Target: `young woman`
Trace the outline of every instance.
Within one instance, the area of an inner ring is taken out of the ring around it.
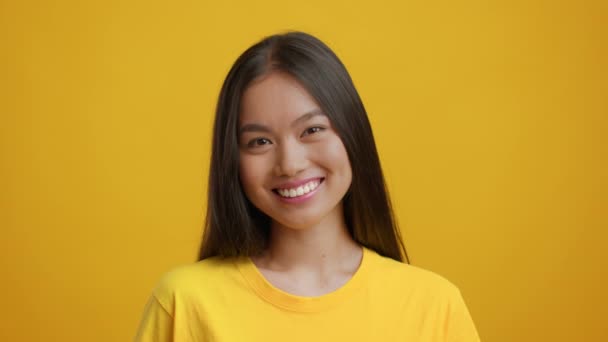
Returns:
[[[216,111],[209,183],[207,219],[198,262],[174,268],[161,278],[147,304],[135,341],[416,341],[480,341],[477,332],[458,288],[446,279],[432,272],[410,265],[394,219],[370,125],[362,102],[345,67],[328,47],[315,37],[301,32],[291,32],[265,38],[245,51],[233,65],[222,87]]]

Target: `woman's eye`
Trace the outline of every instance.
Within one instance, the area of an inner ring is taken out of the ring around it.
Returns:
[[[321,131],[325,129],[326,128],[320,127],[311,127],[307,129],[306,129],[304,133],[304,135],[311,134],[313,134]]]
[[[249,147],[256,147],[265,145],[270,143],[270,141],[268,139],[264,138],[258,138],[250,141],[247,145]]]

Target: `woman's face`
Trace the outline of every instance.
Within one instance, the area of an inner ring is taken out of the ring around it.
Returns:
[[[284,73],[273,72],[250,84],[243,95],[240,111],[238,132],[240,163],[240,178],[245,194],[254,205],[277,223],[291,229],[303,229],[327,219],[342,222],[342,200],[351,183],[352,173],[347,153],[341,140],[332,127],[328,117],[324,115],[315,100],[296,79]]]

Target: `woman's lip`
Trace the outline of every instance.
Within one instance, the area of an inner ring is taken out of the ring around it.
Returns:
[[[273,191],[277,197],[278,196],[279,200],[285,203],[296,204],[302,203],[307,201],[311,199],[318,191],[322,186],[322,185],[324,178],[321,178],[321,180],[318,186],[313,190],[308,193],[304,194],[300,196],[292,197],[284,197],[279,194],[277,190],[273,190]]]
[[[314,178],[309,178],[301,180],[282,183],[277,187],[272,190],[283,189],[293,189],[306,184],[312,181],[317,180],[321,181],[324,180],[324,177],[312,177]]]

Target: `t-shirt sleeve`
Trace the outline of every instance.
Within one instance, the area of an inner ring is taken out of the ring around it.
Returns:
[[[448,314],[446,325],[446,342],[480,342],[479,336],[472,318],[466,305],[459,289],[454,287],[449,301]]]
[[[154,293],[149,299],[145,307],[134,341],[137,342],[168,342],[173,341],[173,317],[165,307],[161,303]]]

